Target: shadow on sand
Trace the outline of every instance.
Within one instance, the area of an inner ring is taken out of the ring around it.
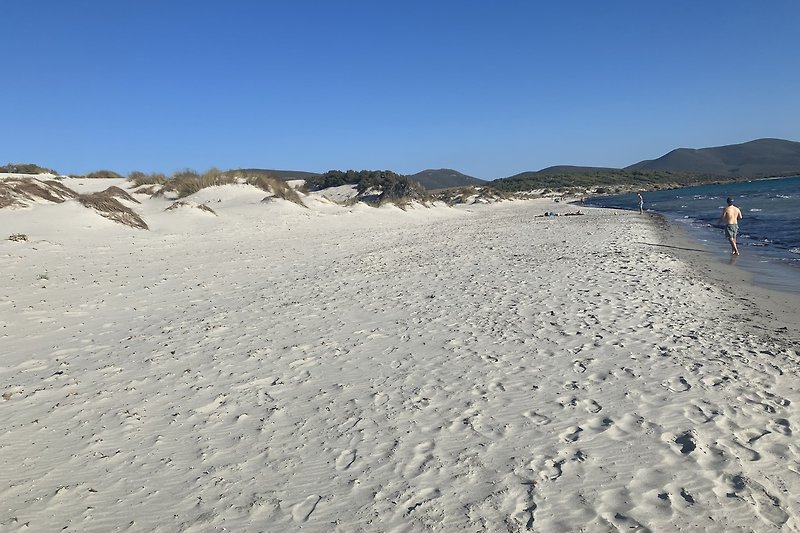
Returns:
[[[656,247],[660,247],[680,250],[696,252],[705,253],[712,253],[708,250],[701,249],[695,248],[688,248],[668,245],[662,244],[643,242],[636,243]]]

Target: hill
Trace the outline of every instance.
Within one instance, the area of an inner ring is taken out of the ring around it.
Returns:
[[[625,170],[651,170],[709,174],[731,177],[761,177],[794,174],[800,172],[800,142],[796,142],[778,139],[759,139],[745,143],[697,149],[678,148],[654,160],[645,160],[625,168]]]
[[[411,180],[415,181],[420,184],[428,190],[452,188],[483,184],[485,181],[462,173],[452,169],[427,169],[412,175],[406,176]]]
[[[664,189],[722,180],[718,176],[693,174],[668,171],[638,170],[631,170],[607,168],[600,168],[592,170],[575,170],[527,172],[489,182],[488,185],[499,191],[507,193],[528,191],[561,192],[574,191],[619,192],[636,189],[643,190]]]
[[[642,161],[624,168],[587,167],[563,165],[550,167],[537,171],[530,171],[493,181],[488,184],[502,192],[530,191],[534,190],[603,189],[613,192],[638,189],[645,190],[672,188],[700,184],[800,174],[800,142],[777,139],[759,139],[745,143],[698,149],[678,148],[657,159]]]
[[[549,175],[558,174],[583,173],[616,171],[620,169],[608,167],[592,167],[582,166],[562,165],[558,165],[545,168],[541,170],[528,173]]]

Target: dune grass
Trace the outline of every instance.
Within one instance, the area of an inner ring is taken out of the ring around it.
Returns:
[[[208,187],[236,184],[246,184],[251,185],[270,193],[276,198],[287,200],[304,207],[300,194],[288,185],[284,180],[261,173],[249,173],[245,171],[222,171],[216,168],[212,168],[202,173],[190,169],[186,169],[176,172],[170,178],[161,173],[148,174],[137,171],[131,173],[128,177],[134,188],[150,186],[148,190],[153,196],[161,196],[168,192],[174,192],[177,198],[184,198]]]
[[[127,193],[116,187],[111,187],[103,191],[87,194],[78,195],[77,199],[83,205],[93,209],[102,216],[116,222],[132,227],[142,229],[149,229],[143,219],[132,210],[119,201],[117,197],[121,197],[133,200]]]
[[[55,180],[45,180],[41,181],[33,178],[21,178],[19,179],[11,179],[0,181],[0,208],[12,206],[24,206],[27,201],[40,199],[55,203],[60,203],[66,200],[77,196],[77,193]]]
[[[127,179],[132,182],[134,189],[146,185],[162,185],[167,181],[167,177],[161,173],[156,173],[148,174],[138,171],[134,171],[129,174]]]

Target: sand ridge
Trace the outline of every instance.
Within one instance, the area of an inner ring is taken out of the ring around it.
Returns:
[[[3,398],[0,402],[0,526],[9,530],[134,531],[576,531],[653,530],[762,531],[799,528],[800,450],[792,433],[798,429],[798,359],[793,347],[720,317],[719,309],[730,296],[653,243],[660,239],[651,220],[638,214],[588,209],[585,216],[537,218],[552,202],[530,201],[455,209],[312,211],[286,206],[279,217],[219,221],[212,216],[169,230],[166,217],[148,234],[103,225],[103,233],[41,235],[27,244],[4,242],[0,248],[7,274],[0,311]]]

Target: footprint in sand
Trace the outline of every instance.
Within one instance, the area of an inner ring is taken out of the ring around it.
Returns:
[[[562,468],[566,461],[564,458],[555,458],[551,456],[540,456],[530,461],[529,466],[530,469],[537,473],[538,477],[543,480],[549,481],[553,481],[562,476]]]
[[[608,430],[614,426],[614,421],[607,417],[595,417],[586,421],[585,425],[587,428],[589,430],[596,433],[600,433],[604,432]],[[625,438],[625,433],[622,438]]]
[[[594,400],[590,399],[585,399],[581,401],[581,402],[585,410],[590,413],[597,413],[602,410],[602,406]]]
[[[787,407],[791,405],[791,401],[785,398],[776,395],[765,390],[762,394],[766,399],[781,407]]]
[[[495,381],[490,383],[488,387],[489,391],[496,392],[504,392],[505,388],[502,383],[498,381]]]
[[[627,367],[621,367],[611,373],[616,377],[633,378],[637,378],[638,376],[635,371]]]
[[[562,473],[562,467],[566,461],[562,459],[560,460],[548,460],[545,464],[542,470],[539,474],[542,479],[553,481],[561,477]]]
[[[563,432],[559,436],[563,441],[569,443],[574,442],[578,440],[583,429],[579,426],[570,426]]]
[[[688,391],[691,387],[683,376],[676,378],[672,378],[666,381],[662,382],[662,386],[671,392],[678,393]]]
[[[684,413],[685,417],[693,423],[697,425],[703,424],[712,421],[712,418],[707,415],[706,414],[702,407],[694,404],[690,404],[684,408]]]
[[[680,453],[685,455],[693,452],[696,448],[696,442],[694,436],[691,431],[687,431],[674,439],[674,442],[680,446]]]
[[[389,395],[384,393],[376,393],[373,398],[373,402],[375,406],[380,406],[386,404],[389,400]]]
[[[425,503],[441,496],[441,491],[437,488],[426,488],[421,490],[403,503],[401,507],[407,510],[405,514],[409,514]]]
[[[773,419],[768,423],[767,428],[770,431],[781,434],[785,436],[791,436],[792,432],[789,421],[786,419],[780,418],[778,419]]]
[[[727,486],[721,488],[724,494],[729,497],[738,497],[756,507],[756,514],[765,522],[779,527],[783,525],[789,520],[789,516],[784,510],[779,498],[768,493],[766,489],[760,484],[742,475],[727,476],[723,478]]]
[[[305,500],[295,505],[292,509],[292,517],[295,522],[306,522],[315,509],[317,504],[321,499],[321,497],[317,495],[307,496]]]
[[[650,530],[634,519],[630,517],[617,512],[613,514],[609,513],[605,513],[601,515],[604,520],[613,527],[614,530],[619,531],[627,531],[646,532]]]
[[[535,411],[530,410],[523,413],[523,416],[531,420],[534,424],[539,425],[544,425],[550,423],[551,419],[548,417],[535,412]]]
[[[760,460],[761,456],[758,452],[741,444],[735,438],[727,437],[718,439],[718,444],[729,451],[733,456],[740,460],[753,461]]]
[[[349,468],[353,463],[356,457],[356,450],[352,449],[348,449],[341,452],[336,460],[335,465],[337,470],[345,470]]]

